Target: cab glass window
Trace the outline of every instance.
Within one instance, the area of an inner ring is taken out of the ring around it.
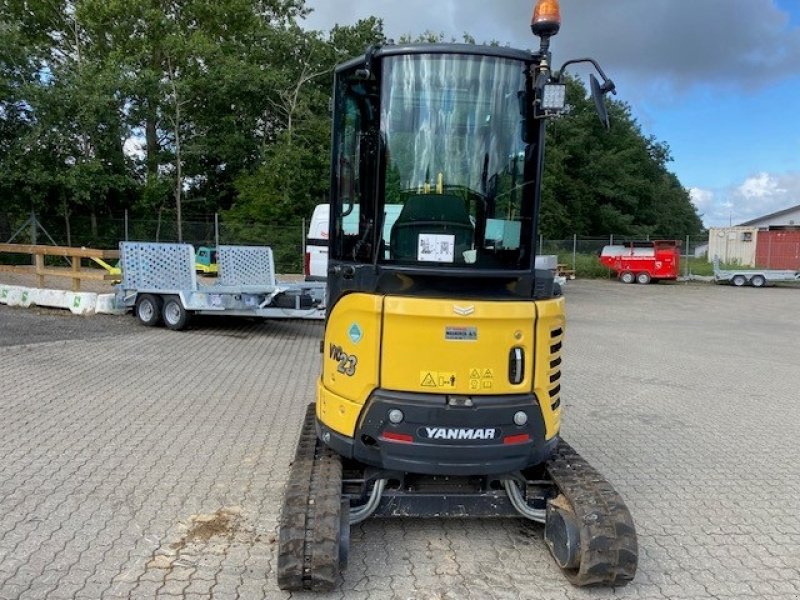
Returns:
[[[379,260],[396,264],[500,268],[525,268],[531,254],[531,210],[523,211],[524,157],[522,102],[525,88],[525,64],[517,60],[488,56],[415,54],[386,57],[383,62],[381,109],[381,137],[384,147],[384,197]]]

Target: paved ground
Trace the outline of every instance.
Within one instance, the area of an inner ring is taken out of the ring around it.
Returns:
[[[319,364],[319,323],[205,322],[202,327],[180,333],[140,328],[131,317],[33,317],[30,311],[0,308],[0,598],[283,598],[273,572],[277,510],[301,419]],[[353,530],[349,568],[334,598],[543,598],[800,598],[800,323],[797,318],[800,289],[761,290],[692,285],[625,286],[611,282],[570,282],[567,293],[569,320],[564,379],[565,437],[612,481],[627,500],[638,526],[641,556],[637,580],[620,590],[577,590],[564,581],[541,543],[541,528],[518,521],[369,521]]]
[[[29,345],[44,342],[83,340],[100,337],[105,338],[125,333],[137,332],[136,322],[131,318],[117,319],[111,318],[77,317],[67,310],[35,307],[29,308],[10,308],[0,304],[0,347],[9,346]],[[39,375],[49,376],[48,371]],[[0,362],[0,370],[5,365]]]

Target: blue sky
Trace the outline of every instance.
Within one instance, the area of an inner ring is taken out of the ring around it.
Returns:
[[[575,56],[591,55],[599,59],[608,75],[618,84],[618,98],[629,103],[644,132],[670,145],[674,161],[670,166],[692,196],[707,226],[734,224],[800,203],[800,0],[561,0],[563,28],[552,44],[556,64]],[[536,45],[527,26],[534,0],[435,0],[308,0],[306,4],[314,10],[305,22],[307,28],[327,30],[336,23],[349,24],[371,14],[383,19],[388,37],[428,30],[459,38],[466,31],[479,40],[496,40],[523,48]]]

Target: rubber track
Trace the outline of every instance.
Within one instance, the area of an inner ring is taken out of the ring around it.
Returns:
[[[317,440],[315,429],[315,406],[312,402],[308,407],[298,443],[295,459],[291,466],[280,517],[277,577],[280,589],[295,591],[305,590],[320,591],[330,591],[335,587],[339,574],[339,541],[341,522],[341,491],[342,469],[340,457]]]
[[[601,585],[606,586],[623,586],[634,578],[638,561],[638,547],[634,522],[621,496],[603,476],[586,462],[571,446],[562,440],[547,465],[547,471],[571,506],[580,525],[580,564],[578,569],[564,571],[570,582],[577,586]]]

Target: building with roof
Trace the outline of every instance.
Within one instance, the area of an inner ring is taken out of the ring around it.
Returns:
[[[708,255],[710,262],[716,255],[724,263],[750,267],[800,270],[800,205],[791,207],[750,220],[733,227],[713,228],[709,229],[709,246]]]
[[[800,204],[792,207],[775,212],[740,224],[739,227],[753,227],[759,229],[775,230],[800,229]]]

